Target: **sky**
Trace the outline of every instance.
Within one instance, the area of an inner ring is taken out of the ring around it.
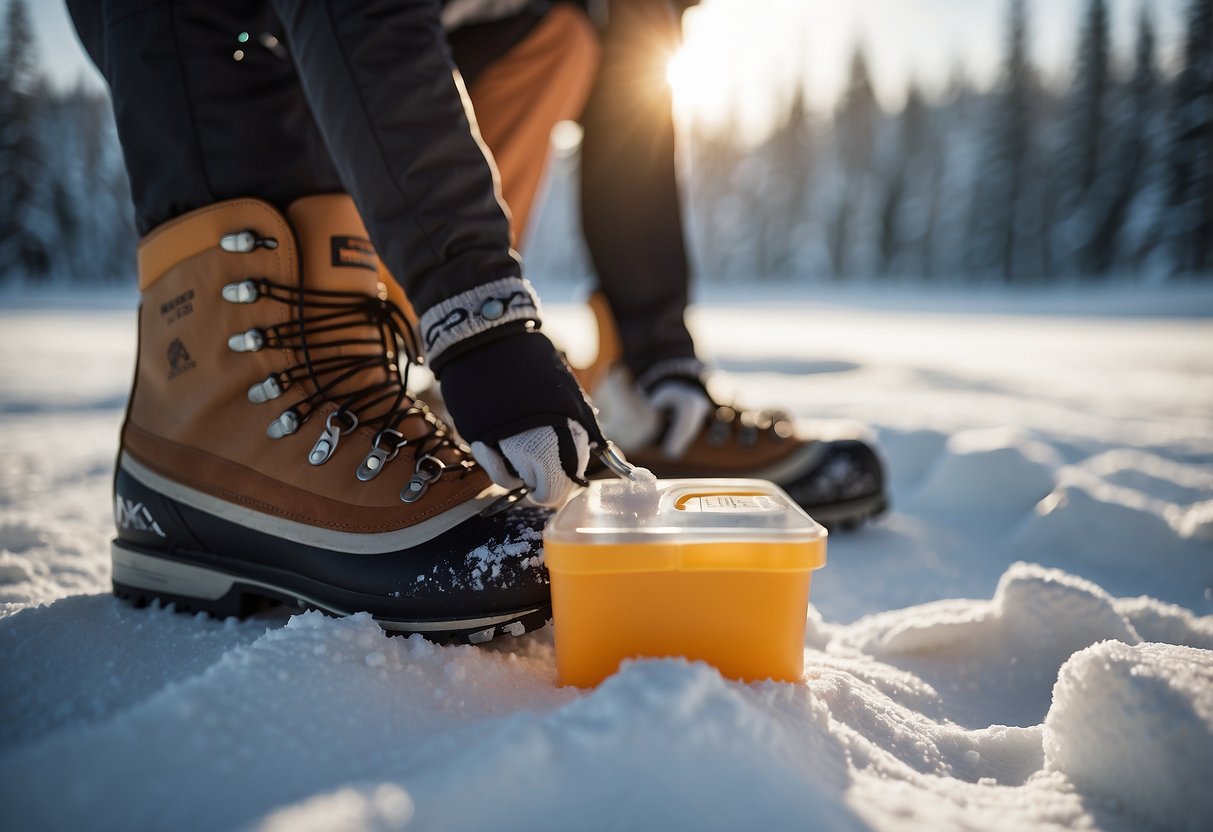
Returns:
[[[997,78],[1008,0],[707,0],[687,14],[687,41],[682,76],[696,79],[679,90],[682,115],[709,121],[736,120],[743,136],[758,137],[773,119],[795,77],[803,78],[811,107],[823,111],[832,107],[844,81],[849,57],[857,41],[865,46],[878,96],[890,109],[900,106],[908,80],[915,79],[929,92],[943,90],[958,68],[984,87]],[[56,84],[67,87],[79,82],[100,86],[102,82],[82,50],[61,0],[29,0],[42,66]],[[1070,70],[1080,17],[1088,0],[1029,0],[1032,57],[1046,78],[1062,80]],[[1184,0],[1110,0],[1113,42],[1120,56],[1129,56],[1138,13],[1145,7],[1156,22],[1163,61],[1169,65],[1177,59]]]

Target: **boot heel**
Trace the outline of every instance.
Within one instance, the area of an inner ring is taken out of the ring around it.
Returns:
[[[269,603],[268,599],[247,592],[233,577],[222,572],[179,562],[117,540],[111,542],[113,573],[113,594],[140,609],[158,601],[163,605],[173,604],[177,612],[191,613],[202,612],[219,618],[248,616]]]

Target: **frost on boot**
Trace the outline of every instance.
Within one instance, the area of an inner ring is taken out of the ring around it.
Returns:
[[[231,200],[191,212],[156,229],[140,244],[140,338],[135,383],[124,425],[115,488],[114,588],[137,603],[158,600],[222,615],[247,613],[267,599],[339,615],[368,610],[387,629],[481,642],[501,632],[519,634],[544,623],[551,609],[539,537],[548,512],[510,504],[449,429],[405,389],[408,367],[416,354],[412,330],[380,278],[379,263],[352,201],[344,194],[301,198],[283,214],[258,199]],[[495,553],[486,571],[485,552]]]

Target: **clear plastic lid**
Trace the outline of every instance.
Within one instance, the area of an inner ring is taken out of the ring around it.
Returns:
[[[809,543],[825,539],[827,531],[802,510],[783,490],[769,481],[752,479],[685,479],[633,482],[618,480],[596,480],[564,506],[547,524],[545,539],[562,544],[584,544],[756,542]]]

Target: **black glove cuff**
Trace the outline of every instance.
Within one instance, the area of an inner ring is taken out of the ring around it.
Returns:
[[[588,400],[563,359],[547,337],[535,331],[512,330],[486,341],[481,340],[443,362],[441,380],[443,398],[458,431],[466,441],[491,443],[536,427],[551,426],[567,431],[566,419],[573,419],[585,427],[592,442],[601,444],[605,441]]]
[[[504,277],[473,288],[441,301],[425,311],[419,320],[419,334],[426,357],[436,372],[449,361],[448,353],[467,348],[468,344],[487,337],[498,337],[502,328],[524,326],[538,328],[540,319],[539,300],[528,281],[517,277]]]
[[[707,368],[703,362],[693,357],[667,359],[655,363],[636,379],[636,386],[647,394],[651,394],[658,385],[669,380],[679,380],[700,388],[707,394],[706,383]]]

